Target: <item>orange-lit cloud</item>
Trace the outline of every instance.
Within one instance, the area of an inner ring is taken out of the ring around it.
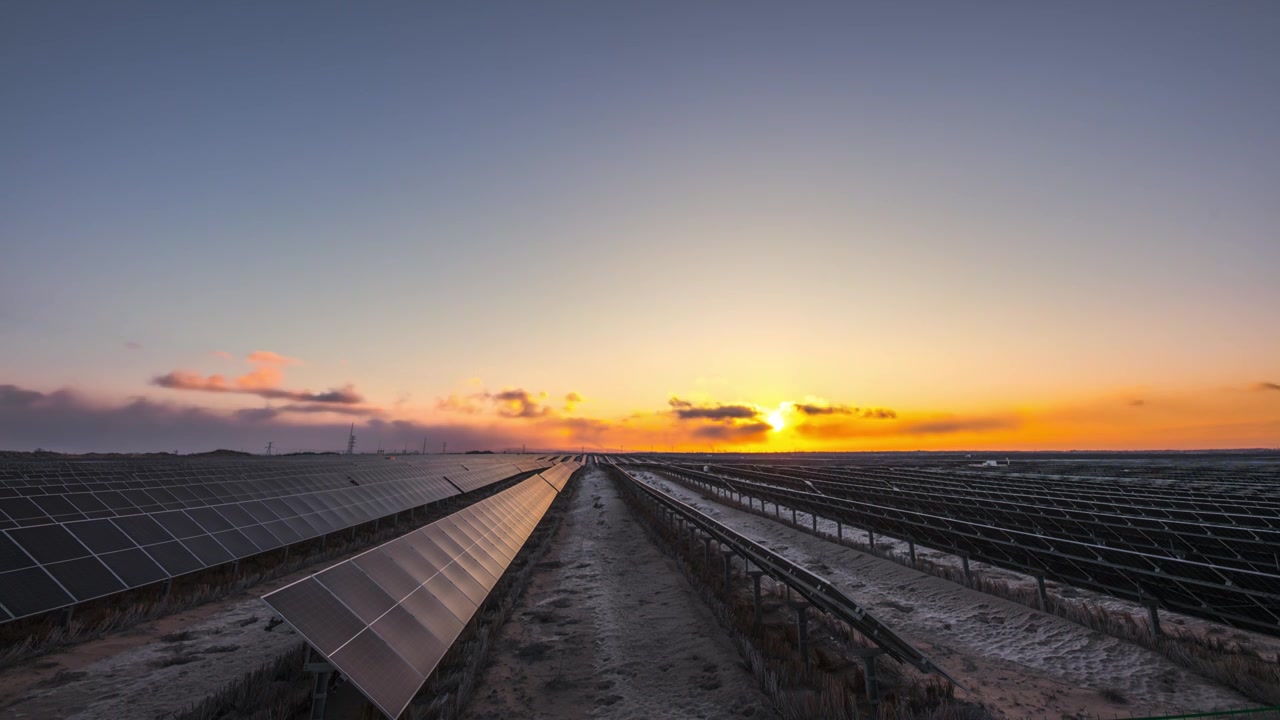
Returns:
[[[246,360],[254,366],[252,370],[231,380],[222,374],[204,375],[188,371],[176,370],[153,378],[151,383],[159,387],[178,390],[218,393],[231,393],[253,395],[267,399],[289,400],[295,402],[346,405],[358,405],[365,400],[350,384],[323,392],[312,392],[308,390],[291,390],[280,387],[284,379],[283,367],[300,364],[299,360],[283,356],[270,351],[255,351],[247,356]],[[215,351],[214,355],[230,357],[227,353]]]
[[[251,363],[278,366],[290,366],[302,364],[302,361],[294,358],[283,356],[271,351],[263,351],[259,350],[251,353],[247,356],[247,361]]]
[[[1252,389],[1256,391],[1280,391],[1280,383],[1268,382],[1259,382],[1254,385]]]

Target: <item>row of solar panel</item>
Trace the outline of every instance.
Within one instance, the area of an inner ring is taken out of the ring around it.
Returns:
[[[0,529],[144,513],[153,513],[256,500],[269,502],[275,499],[327,491],[334,492],[355,488],[368,489],[377,494],[380,488],[393,487],[409,482],[439,482],[442,477],[462,479],[457,484],[465,490],[475,489],[525,470],[538,469],[546,464],[522,467],[502,463],[485,469],[469,471],[460,468],[443,476],[412,470],[388,479],[380,478],[375,482],[353,475],[336,482],[326,481],[325,473],[319,473],[310,481],[301,477],[283,485],[267,483],[255,487],[247,482],[217,483],[201,486],[105,491],[23,497],[0,497]]]
[[[205,466],[164,466],[128,464],[88,476],[73,464],[61,471],[47,470],[39,474],[19,466],[0,464],[0,474],[11,475],[0,479],[0,497],[20,495],[24,496],[115,489],[138,489],[207,486],[219,483],[233,483],[232,487],[287,487],[301,483],[311,486],[324,482],[341,484],[352,478],[376,482],[419,474],[440,474],[514,463],[504,458],[476,463],[411,461],[392,462],[369,460],[355,461],[343,460],[278,463],[265,459],[256,459],[237,464],[223,463]],[[534,463],[543,467],[550,463]],[[523,461],[514,464],[529,464]]]
[[[398,717],[440,661],[524,544],[557,494],[555,487],[537,475],[439,521],[265,596],[264,600],[350,680],[363,694],[390,718]]]
[[[459,494],[456,488],[441,477],[397,481],[370,487],[350,487],[288,497],[145,514],[138,514],[11,528],[0,531],[0,622],[29,616],[143,586],[343,530]],[[491,473],[487,485],[517,474],[513,466],[502,466],[506,470]]]

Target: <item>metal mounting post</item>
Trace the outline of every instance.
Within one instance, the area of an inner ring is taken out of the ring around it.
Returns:
[[[780,516],[780,510],[779,506],[775,500],[775,516],[778,517]]]
[[[59,622],[60,626],[66,628],[70,626],[74,610],[74,606],[64,607],[59,615]]]
[[[876,662],[876,658],[885,651],[875,648],[854,647],[852,654],[862,659],[864,666],[864,683],[867,691],[868,703],[870,707],[870,719],[875,720],[879,717],[879,706],[880,702]]]
[[[173,582],[173,578],[169,578],[164,581],[162,588],[162,597],[167,598],[170,594],[172,590]]]
[[[917,567],[916,553],[915,549],[915,545],[914,540],[908,539],[908,546],[909,552],[910,564],[913,569]]]
[[[815,513],[811,513],[812,527],[813,530],[816,534],[817,528],[817,516]]]
[[[324,660],[316,661],[311,661],[314,651],[308,647],[308,661],[304,666],[304,671],[315,675],[312,698],[312,705],[310,715],[311,720],[324,720],[330,678],[335,669],[330,663]]]
[[[791,605],[797,611],[797,625],[799,645],[799,651],[804,664],[807,668],[810,663],[807,632],[808,628],[808,620],[807,609],[811,606],[807,602],[798,602]]]
[[[798,524],[797,515],[797,514],[795,507],[791,508],[792,516],[792,520],[793,524]]]
[[[1041,610],[1045,612],[1049,612],[1048,602],[1044,574],[1041,573],[1036,576],[1037,582],[1037,590],[1038,602]]]
[[[837,537],[839,542],[843,542],[843,526],[841,521],[837,520],[836,522],[837,526]]]
[[[232,564],[232,573],[233,577],[238,577],[240,564],[240,559],[236,558]]]
[[[1160,624],[1157,602],[1153,599],[1147,599],[1145,602],[1148,614],[1150,625],[1154,636],[1160,636],[1163,634]]]
[[[734,551],[730,549],[722,548],[721,552],[724,557],[725,582],[726,590],[727,590],[731,581],[732,569],[732,556],[734,555]]]
[[[765,572],[758,570],[748,570],[748,575],[753,579],[754,603],[754,622],[755,626],[759,626],[762,621],[761,579]]]
[[[868,529],[867,533],[868,537],[868,545],[870,550],[874,555],[875,547],[875,539],[874,534],[872,530]]]
[[[966,587],[972,587],[972,580],[969,561],[969,556],[968,552],[963,552],[961,555],[963,566],[963,570]]]
[[[704,544],[704,559],[706,568],[710,571],[711,565],[711,546],[712,538],[708,537],[701,538]]]

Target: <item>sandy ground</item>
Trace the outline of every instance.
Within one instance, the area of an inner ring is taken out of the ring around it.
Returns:
[[[1116,714],[1251,706],[1244,697],[1187,671],[1155,653],[1048,614],[958,585],[879,557],[838,545],[763,517],[721,505],[686,488],[644,472],[634,474],[821,575],[919,647],[971,690],[969,698],[1011,718],[1088,714],[1109,717]],[[1106,689],[1116,689],[1127,701],[1123,703],[1109,701],[1099,693]]]
[[[509,718],[771,718],[777,716],[741,661],[728,636],[682,576],[675,562],[661,553],[633,518],[606,474],[595,469],[584,476],[554,546],[539,566],[525,595],[501,631],[464,717],[480,720],[505,720]]]
[[[343,559],[335,558],[248,589],[241,593],[46,656],[32,663],[0,672],[0,720],[23,718],[72,718],[86,720],[93,718],[155,718],[170,715],[201,700],[285,652],[301,640],[286,623],[265,630],[273,614],[259,596]],[[186,632],[191,636],[178,639],[173,634]]]

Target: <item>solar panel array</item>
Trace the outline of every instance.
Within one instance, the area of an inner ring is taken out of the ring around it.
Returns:
[[[699,466],[669,467],[777,503],[997,565],[1142,602],[1155,601],[1170,610],[1280,637],[1280,500],[1276,487],[1218,491],[1147,481],[1087,480],[988,474],[975,471],[852,467],[837,468],[713,465],[714,475],[701,474]]]
[[[527,540],[560,489],[536,475],[445,518],[265,596],[264,600],[354,684],[367,698],[391,719],[399,716],[462,631]],[[565,481],[575,468],[572,464],[551,468],[558,478],[567,466]]]
[[[502,457],[466,461],[471,470],[453,459],[428,457],[390,462],[381,458],[263,459],[184,461],[33,462],[0,464],[0,622],[30,616],[161,581],[336,532],[478,488],[518,474],[551,465],[523,460],[514,465]]]

